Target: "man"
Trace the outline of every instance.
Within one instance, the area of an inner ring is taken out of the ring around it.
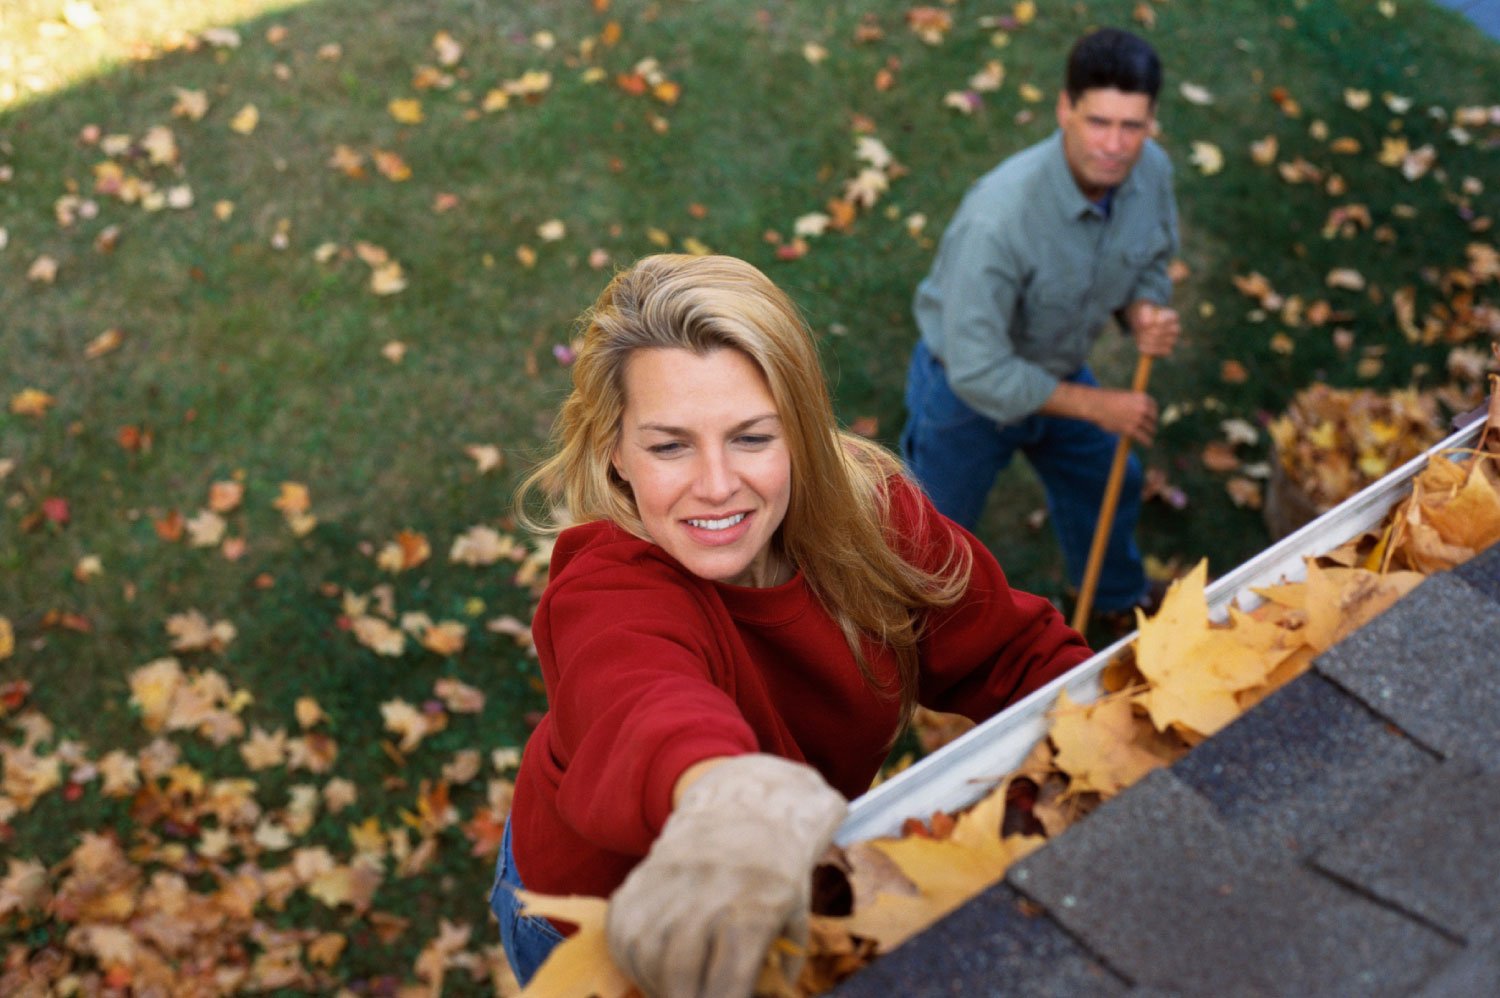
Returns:
[[[1141,354],[1169,356],[1181,331],[1166,270],[1178,247],[1170,163],[1150,136],[1162,74],[1159,57],[1146,41],[1126,31],[1103,28],[1077,40],[1068,56],[1065,90],[1056,102],[1057,130],[1051,137],[1006,159],[971,186],[942,238],[932,269],[916,290],[914,312],[920,335],[909,369],[902,448],[907,464],[942,512],[972,530],[996,476],[1021,449],[1040,476],[1073,586],[1081,583],[1118,434],[1149,445],[1156,429],[1157,405],[1147,393],[1100,387],[1086,365],[1087,354],[1111,315],[1132,335]],[[1129,621],[1131,608],[1148,605],[1148,586],[1133,535],[1140,505],[1142,468],[1131,456],[1094,600],[1098,614],[1114,623]]]

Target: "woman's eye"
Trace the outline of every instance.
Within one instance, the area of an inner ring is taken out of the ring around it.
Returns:
[[[741,443],[748,446],[756,447],[765,446],[771,442],[772,437],[768,435],[743,435],[738,438]]]
[[[677,442],[670,442],[651,445],[647,448],[648,452],[660,456],[669,456],[679,451],[682,445]]]

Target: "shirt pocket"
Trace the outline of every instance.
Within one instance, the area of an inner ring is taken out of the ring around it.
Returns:
[[[1061,342],[1065,342],[1076,334],[1087,313],[1087,289],[1081,286],[1050,284],[1046,286],[1034,286],[1025,297],[1023,306],[1024,322],[1014,339],[1017,352],[1028,359],[1035,360],[1054,352]]]
[[[1170,239],[1165,230],[1154,226],[1120,249],[1115,258],[1117,262],[1112,274],[1104,275],[1111,283],[1109,295],[1105,296],[1104,305],[1111,311],[1129,303],[1131,293],[1143,275],[1156,259],[1166,253],[1170,247]]]

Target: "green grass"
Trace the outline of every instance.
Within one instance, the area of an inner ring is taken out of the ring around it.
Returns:
[[[817,333],[843,419],[878,418],[880,439],[893,444],[901,424],[911,293],[966,185],[1001,157],[1049,134],[1062,51],[1088,24],[1131,23],[1132,2],[1051,5],[1000,48],[978,18],[1003,9],[959,2],[947,41],[929,47],[905,28],[903,3],[618,2],[603,15],[584,2],[379,4],[373,0],[104,4],[107,30],[43,33],[63,4],[30,0],[0,14],[0,228],[0,402],[36,387],[59,401],[40,419],[0,410],[0,459],[16,463],[0,485],[0,615],[14,622],[18,646],[0,676],[34,683],[33,703],[94,754],[148,740],[127,700],[127,674],[170,650],[163,620],[192,606],[240,632],[224,653],[184,656],[254,693],[248,721],[289,727],[295,697],[315,696],[333,718],[343,774],[366,792],[352,813],[389,822],[454,750],[520,744],[541,701],[531,658],[483,621],[529,613],[533,596],[506,565],[477,569],[447,563],[451,538],[473,524],[507,525],[511,487],[540,449],[569,372],[552,355],[614,268],[657,248],[652,230],[750,259],[793,293]],[[1153,557],[1227,571],[1269,542],[1259,512],[1235,507],[1197,455],[1227,417],[1261,421],[1313,380],[1379,388],[1442,384],[1448,344],[1408,345],[1393,322],[1390,292],[1412,284],[1424,312],[1472,241],[1495,243],[1468,220],[1496,215],[1494,126],[1458,146],[1430,110],[1496,104],[1500,51],[1453,13],[1407,0],[1388,18],[1366,2],[1151,4],[1169,80],[1160,105],[1161,139],[1177,165],[1187,278],[1177,290],[1187,332],[1179,355],[1155,368],[1152,391],[1181,414],[1144,456],[1189,493],[1186,512],[1148,504],[1139,539]],[[443,915],[488,936],[483,897],[490,871],[450,829],[435,873],[383,886],[375,906],[424,918],[420,940],[352,950],[336,970],[347,981],[410,975],[411,958]],[[855,172],[853,115],[864,115],[907,172],[848,233],[821,236],[802,260],[780,261],[763,235],[823,206]],[[391,581],[400,609],[469,622],[469,644],[458,656],[377,657],[339,629],[337,587],[362,592]],[[1025,527],[1042,494],[1027,468],[1003,474],[980,528],[1018,586],[1060,596],[1063,570],[1050,533]],[[135,137],[167,124],[182,151],[180,168],[115,158],[157,185],[190,184],[194,207],[153,212],[92,192],[102,150],[79,139],[86,126]],[[422,702],[445,674],[484,688],[485,713],[461,716],[399,768],[381,749],[381,701]],[[8,824],[9,853],[57,860],[85,827],[130,828],[126,808],[89,790],[74,804],[52,795]],[[152,519],[204,507],[210,483],[239,473],[247,486],[244,506],[227,518],[249,547],[241,561],[157,538]],[[1344,309],[1356,347],[1341,354],[1323,328],[1257,319],[1230,279],[1254,270],[1283,292]],[[1265,136],[1348,181],[1341,198],[1250,163],[1248,144]],[[130,60],[128,42],[238,18],[242,44]],[[397,152],[414,171],[410,181],[348,177],[326,165],[336,145]],[[1440,168],[1413,182],[1374,161],[1381,137],[1398,133],[1438,148]],[[400,529],[424,532],[435,555],[416,570],[391,577],[371,556]],[[408,274],[404,293],[377,298],[352,247],[361,240],[387,248]],[[683,91],[673,106],[623,92],[612,80],[650,56]],[[990,58],[1005,62],[1006,83],[967,118],[941,104]],[[1361,202],[1396,241],[1321,236],[1330,207]],[[283,481],[306,482],[320,526],[297,539],[270,505]],[[466,47],[448,90],[413,87],[439,30]],[[476,113],[486,93],[531,69],[553,73],[549,91],[494,113]],[[1105,383],[1128,381],[1131,353],[1109,336],[1095,357]],[[207,773],[241,773],[238,757],[178,735]],[[176,87],[206,91],[212,106],[202,122],[171,117]],[[1383,298],[1323,286],[1331,267],[1357,267]],[[70,192],[97,203],[97,216],[60,227],[54,206]],[[475,442],[501,445],[505,467],[481,477],[462,448]],[[72,522],[22,529],[47,497],[68,499]],[[1222,148],[1224,172],[1204,177],[1188,160],[1197,139]],[[152,450],[129,454],[115,440],[122,425],[150,428]],[[400,125],[385,109],[403,96],[421,99],[425,121]],[[125,333],[120,349],[90,361],[84,347],[111,326]],[[876,14],[886,37],[857,46],[853,30],[864,12]],[[26,271],[44,253],[61,265],[55,284],[28,281]],[[1336,155],[1310,129],[1360,140],[1359,155]],[[261,112],[253,135],[236,135],[228,122],[247,103]],[[86,616],[89,634],[45,625],[51,610]],[[579,52],[612,18],[622,26],[618,45]],[[344,851],[343,821],[327,821],[312,836]],[[454,791],[465,819],[483,800],[478,783]],[[87,554],[102,559],[104,574],[79,582],[72,569]],[[1356,365],[1367,347],[1385,350],[1380,372],[1361,376]],[[1177,89],[1186,80],[1209,89],[1213,104],[1190,104]],[[553,217],[566,223],[565,239],[544,243],[535,229]],[[1366,111],[1345,106],[1346,86],[1372,91]],[[1227,358],[1250,371],[1243,385],[1220,381]],[[1281,86],[1302,106],[1291,118],[1270,99]],[[261,780],[271,808],[294,777]],[[897,59],[896,86],[880,93],[874,76]],[[1413,101],[1399,117],[1381,102],[1386,90]],[[112,254],[93,245],[108,225],[121,231]],[[394,339],[408,346],[399,365],[380,353]],[[802,56],[807,41],[829,50],[817,66]],[[328,263],[313,258],[325,241],[343,248]],[[459,208],[434,212],[438,193],[456,195]],[[1291,336],[1292,354],[1271,349],[1276,331]],[[905,228],[912,213],[928,217],[920,238]],[[287,248],[271,245],[285,219]]]

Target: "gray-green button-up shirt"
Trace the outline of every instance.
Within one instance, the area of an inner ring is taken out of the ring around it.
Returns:
[[[1064,158],[1060,131],[1051,137],[1008,158],[972,184],[942,238],[932,268],[917,290],[913,309],[922,340],[944,367],[952,390],[969,406],[1001,424],[1013,423],[1035,412],[1050,397],[1061,379],[1078,371],[1111,315],[1138,298],[1166,305],[1172,292],[1167,269],[1179,246],[1170,161],[1159,145],[1149,139],[1133,171],[1115,191],[1108,216],[1080,193]]]

